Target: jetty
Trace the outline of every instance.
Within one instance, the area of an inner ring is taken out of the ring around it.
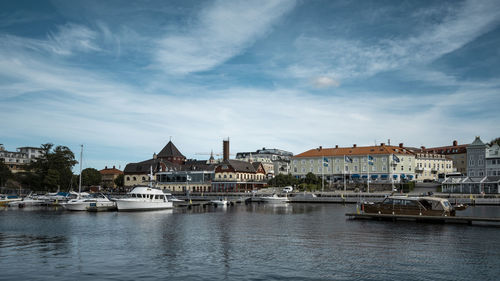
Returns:
[[[403,221],[430,222],[439,223],[443,223],[466,224],[471,225],[478,222],[490,224],[495,224],[500,225],[500,217],[482,217],[460,216],[431,216],[409,215],[400,215],[368,213],[346,213],[345,215],[350,219],[359,219],[378,220]]]

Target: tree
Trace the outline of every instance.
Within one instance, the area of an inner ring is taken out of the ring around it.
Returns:
[[[495,143],[499,145],[500,145],[500,137],[498,137],[494,139],[488,144],[493,145]]]
[[[29,177],[30,188],[45,189],[52,191],[62,188],[68,189],[71,183],[73,174],[72,171],[73,166],[78,163],[75,159],[72,151],[67,146],[58,146],[54,148],[53,143],[41,144],[42,156],[35,161],[29,164],[27,168],[33,175],[33,177]]]
[[[101,183],[101,175],[99,171],[97,169],[93,168],[87,168],[82,171],[82,186],[89,186],[100,185]]]
[[[5,164],[3,159],[0,159],[0,187],[4,186],[8,180],[12,178],[12,174],[8,166]]]
[[[115,185],[119,188],[122,188],[124,185],[124,176],[125,175],[121,174],[117,176],[114,180]]]
[[[281,187],[288,186],[292,186],[296,185],[298,181],[297,180],[294,176],[290,174],[286,175],[282,174],[278,174],[273,178],[268,181],[268,185],[273,186]]]

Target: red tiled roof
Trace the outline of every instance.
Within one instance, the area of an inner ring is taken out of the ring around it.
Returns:
[[[123,172],[122,171],[115,168],[106,168],[104,169],[103,169],[99,171],[101,175],[110,174],[114,175],[115,174],[123,174]]]
[[[302,153],[294,156],[294,158],[307,157],[327,157],[332,156],[355,155],[365,155],[388,154],[414,154],[404,147],[394,146],[381,145],[379,146],[353,147],[326,148],[322,148],[312,149]]]

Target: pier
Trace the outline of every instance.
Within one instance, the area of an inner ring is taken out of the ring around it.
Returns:
[[[408,215],[377,214],[367,213],[346,213],[345,215],[350,219],[362,219],[381,220],[404,221],[428,222],[443,223],[466,224],[471,225],[475,222],[477,222],[500,225],[500,217],[477,217],[449,216],[430,216]]]

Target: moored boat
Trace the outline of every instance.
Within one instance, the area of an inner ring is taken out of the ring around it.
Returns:
[[[263,202],[270,203],[287,203],[291,200],[289,198],[285,196],[286,197],[281,197],[276,194],[271,195],[273,196],[265,196],[261,197],[261,201]]]
[[[405,196],[388,196],[383,201],[378,203],[366,202],[362,204],[362,210],[366,213],[401,215],[439,216],[455,216],[456,211],[447,199],[431,196],[417,196],[413,197]]]
[[[173,203],[167,199],[167,195],[162,191],[158,189],[146,186],[138,186],[128,193],[126,198],[120,198],[114,199],[116,203],[117,209],[119,211],[125,211],[156,210],[173,208]]]

